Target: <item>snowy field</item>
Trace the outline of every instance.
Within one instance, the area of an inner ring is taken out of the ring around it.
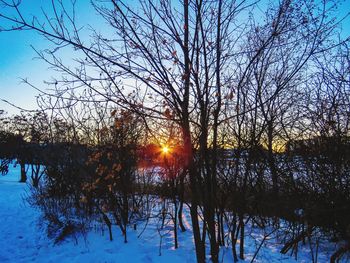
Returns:
[[[191,232],[187,231],[183,233],[179,232],[179,249],[174,249],[171,227],[166,228],[162,231],[163,236],[160,256],[160,236],[157,230],[157,221],[151,221],[142,235],[138,237],[143,228],[143,224],[138,225],[136,232],[130,228],[128,234],[129,243],[124,244],[122,235],[118,228],[114,225],[113,242],[109,241],[107,230],[103,231],[99,228],[92,228],[86,237],[80,236],[68,239],[55,246],[53,241],[47,238],[45,228],[40,222],[40,212],[30,207],[24,200],[28,190],[28,186],[17,182],[20,176],[19,165],[15,168],[11,165],[8,176],[0,176],[0,251],[0,262],[83,262],[100,263],[115,262],[119,263],[126,262],[196,262],[194,246]],[[283,255],[279,253],[282,246],[273,238],[266,241],[261,248],[254,262],[311,262],[308,246],[300,247],[297,261],[288,255]],[[248,235],[246,239],[246,258],[244,262],[250,262],[262,239],[262,235],[256,230],[247,227]],[[318,262],[329,262],[330,255],[336,248],[334,244],[321,244]],[[220,262],[233,262],[231,247],[221,249]],[[184,214],[184,223],[190,228],[190,217],[187,209]],[[345,258],[342,262],[346,262]]]

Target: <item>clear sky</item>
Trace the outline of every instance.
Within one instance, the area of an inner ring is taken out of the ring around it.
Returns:
[[[36,96],[39,92],[22,82],[23,77],[40,88],[45,88],[44,80],[49,80],[56,74],[53,70],[49,69],[47,64],[43,61],[36,58],[37,55],[31,46],[39,50],[47,48],[49,43],[41,36],[35,32],[23,30],[24,31],[0,32],[0,98],[8,101],[22,108],[31,110],[36,109]],[[97,17],[95,10],[90,6],[90,1],[84,0],[78,0],[76,8],[77,21],[86,26],[92,24],[102,28],[104,25],[102,20],[94,19],[92,22],[91,18]],[[41,7],[45,10],[51,10],[51,1],[45,0],[22,0],[21,9],[24,14],[30,15],[39,14],[39,18],[43,18]],[[10,114],[17,114],[19,110],[0,100],[0,109],[3,109]],[[0,19],[0,25],[3,25],[4,21]]]
[[[20,85],[20,77],[26,77],[38,81],[43,75],[42,71],[46,69],[46,66],[41,62],[33,60],[34,52],[29,45],[32,44],[39,47],[39,48],[44,47],[40,41],[40,37],[28,31],[20,31],[18,32],[0,32],[0,98],[8,100],[14,103],[27,108],[35,108],[35,92],[25,85]],[[0,109],[4,109],[10,112],[14,112],[13,108],[0,101]],[[26,6],[28,12],[33,13],[37,11],[37,7],[32,4],[30,8]],[[1,19],[0,23],[4,23]]]
[[[26,78],[35,85],[41,88],[45,88],[44,80],[50,80],[51,76],[55,75],[54,71],[50,70],[45,62],[34,58],[36,55],[31,45],[40,50],[46,48],[48,44],[41,36],[34,32],[26,31],[16,31],[14,32],[0,32],[0,99],[4,99],[25,109],[36,109],[36,103],[35,97],[38,93],[37,91],[25,84],[21,83],[21,78]],[[88,0],[77,0],[77,19],[82,25],[93,24],[101,29],[106,28],[103,21],[96,19],[96,15]],[[50,9],[50,5],[51,1],[45,0],[23,0],[21,9],[26,14],[41,14],[41,5],[45,9]],[[14,114],[20,111],[0,100],[0,109],[5,109],[9,114]],[[345,0],[345,2],[340,10],[339,15],[342,16],[350,11],[350,0]],[[344,31],[344,35],[350,35],[350,23],[348,18],[343,25]],[[4,22],[0,18],[0,24]],[[135,0],[129,1],[134,2]]]

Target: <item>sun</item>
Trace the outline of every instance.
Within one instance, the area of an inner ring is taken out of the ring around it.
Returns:
[[[170,150],[168,146],[162,146],[162,150],[161,148],[163,154],[167,154],[171,151]]]

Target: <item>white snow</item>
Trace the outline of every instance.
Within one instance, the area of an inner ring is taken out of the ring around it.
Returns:
[[[122,262],[196,262],[192,233],[188,231],[183,233],[179,230],[179,248],[175,250],[173,242],[173,232],[170,224],[161,233],[165,235],[162,240],[161,257],[159,253],[160,236],[157,230],[157,224],[156,220],[151,221],[140,238],[137,237],[143,229],[143,224],[138,225],[136,232],[130,228],[128,232],[128,243],[124,245],[122,235],[118,227],[114,226],[113,231],[114,240],[110,242],[106,228],[103,232],[100,227],[95,227],[84,237],[70,238],[57,245],[46,236],[45,228],[40,222],[40,212],[29,206],[24,199],[28,192],[28,185],[18,182],[20,173],[18,165],[15,169],[11,164],[9,175],[0,177],[0,262],[46,262],[89,262],[93,263]],[[308,246],[299,249],[298,261],[288,255],[279,254],[282,245],[277,242],[275,236],[265,242],[254,262],[312,262]],[[247,237],[245,242],[246,256],[245,262],[250,262],[263,237],[260,231],[247,227]],[[331,252],[335,250],[335,244],[323,244],[320,248],[318,262],[328,262]],[[221,249],[220,261],[227,262],[233,262],[231,247]],[[184,221],[186,228],[190,227],[191,221],[187,207],[184,212]]]

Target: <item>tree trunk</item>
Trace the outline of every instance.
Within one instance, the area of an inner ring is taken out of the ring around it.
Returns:
[[[178,219],[180,228],[183,233],[184,231],[185,233],[186,229],[183,223],[182,212],[183,212],[184,194],[184,175],[181,175],[180,179],[179,196],[179,204]]]
[[[127,226],[129,222],[128,221],[129,212],[128,199],[127,193],[124,192],[123,195],[123,206],[122,217],[122,221],[124,232],[123,230],[124,238],[124,243],[127,243]]]
[[[20,166],[20,170],[21,174],[20,181],[18,182],[24,182],[22,183],[26,182],[27,178],[25,167],[25,165],[24,161],[20,160],[19,159]]]
[[[178,247],[178,241],[177,224],[177,216],[178,210],[177,201],[175,197],[174,199],[174,227],[174,241],[175,249],[179,248]]]
[[[108,228],[109,232],[109,237],[110,241],[113,241],[112,228],[112,224],[107,215],[100,210],[101,213],[104,221]]]
[[[268,121],[268,162],[271,174],[271,177],[273,185],[273,192],[276,198],[278,195],[278,178],[276,166],[274,157],[273,148],[273,119],[272,119]]]
[[[204,241],[201,240],[200,233],[198,218],[197,206],[195,206],[192,204],[190,209],[191,215],[192,224],[193,228],[193,232],[195,244],[196,253],[197,261],[199,263],[205,263],[205,250]]]
[[[240,251],[239,255],[240,259],[244,260],[244,244],[245,232],[244,234],[245,225],[244,221],[243,214],[240,214],[239,219],[240,235]]]
[[[232,221],[232,229],[230,234],[231,234],[232,249],[233,259],[234,257],[234,262],[237,262],[238,260],[238,258],[236,248],[237,239],[236,236],[236,232],[237,226],[236,221],[236,217],[234,217]]]

